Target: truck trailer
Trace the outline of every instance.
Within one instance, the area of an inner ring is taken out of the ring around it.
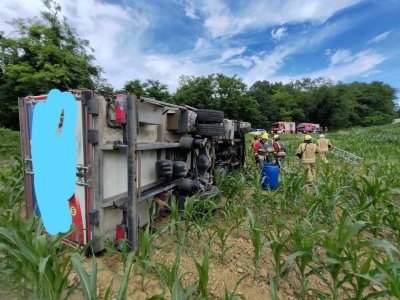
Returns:
[[[76,124],[76,187],[74,195],[68,200],[74,228],[68,240],[77,245],[84,245],[94,239],[93,248],[95,252],[104,250],[104,239],[116,239],[119,229],[124,228],[130,247],[136,249],[138,245],[138,230],[149,222],[150,217],[155,218],[165,213],[164,206],[174,199],[178,202],[178,207],[182,212],[186,200],[197,193],[205,202],[219,195],[219,189],[215,186],[213,175],[215,171],[227,173],[244,165],[245,157],[245,133],[251,128],[249,123],[226,119],[222,111],[196,109],[188,106],[171,104],[148,98],[122,94],[114,95],[108,93],[86,90],[73,92],[78,110],[78,118]],[[19,110],[26,207],[27,214],[34,213],[40,216],[40,209],[37,205],[34,186],[35,175],[32,169],[31,140],[33,115],[36,104],[47,99],[47,95],[19,97]]]

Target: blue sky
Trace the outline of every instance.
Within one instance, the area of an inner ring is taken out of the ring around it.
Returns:
[[[400,89],[400,0],[369,1],[353,0],[310,0],[306,1],[290,0],[285,1],[273,0],[258,1],[244,0],[229,1],[211,0],[146,0],[116,0],[112,1],[88,0],[61,0],[62,12],[81,37],[89,40],[99,64],[104,68],[106,78],[116,87],[120,87],[129,79],[157,79],[169,86],[172,92],[179,86],[179,75],[205,76],[214,73],[223,73],[230,76],[237,75],[249,86],[258,80],[279,81],[287,82],[304,77],[328,77],[335,81],[351,82],[356,80],[368,82],[380,80]],[[33,17],[41,8],[40,1],[26,0],[2,0],[0,4],[0,29],[8,32],[12,29],[4,22],[15,17]]]

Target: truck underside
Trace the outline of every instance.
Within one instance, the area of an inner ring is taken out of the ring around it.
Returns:
[[[69,201],[73,222],[76,229],[70,236],[71,240],[78,244],[85,244],[96,238],[95,251],[104,249],[103,240],[116,238],[116,228],[122,224],[127,230],[127,236],[131,247],[137,248],[137,231],[148,223],[150,216],[157,217],[162,210],[163,203],[169,202],[173,194],[179,202],[179,206],[182,210],[186,198],[198,193],[207,195],[204,201],[218,195],[218,188],[214,187],[213,172],[217,170],[227,173],[242,166],[245,158],[245,134],[251,124],[224,119],[223,112],[210,110],[198,110],[192,107],[180,106],[146,98],[139,98],[133,95],[115,95],[90,91],[74,92],[78,110],[78,120],[76,126],[77,183],[75,193]],[[46,100],[46,96],[20,97],[19,102],[22,150],[27,212],[40,215],[40,210],[36,204],[31,158],[31,137],[32,119],[35,103]]]

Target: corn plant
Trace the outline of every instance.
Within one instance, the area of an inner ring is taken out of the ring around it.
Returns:
[[[270,291],[271,299],[274,300],[278,300],[278,292],[277,285],[275,281],[275,279],[270,273],[269,276],[269,281]]]
[[[15,159],[12,164],[12,166],[10,169],[0,170],[0,213],[5,209],[12,209],[19,208],[23,194],[22,168],[22,164],[20,159]]]
[[[333,280],[331,284],[325,277],[320,274],[321,269],[313,273],[325,283],[330,290],[334,299],[339,299],[339,290],[344,283],[344,281],[340,279],[340,275],[343,271],[346,263],[351,257],[351,253],[354,252],[357,247],[357,243],[351,243],[351,240],[359,235],[360,231],[366,223],[362,221],[355,221],[353,217],[348,217],[343,214],[336,228],[331,232],[322,237],[321,248],[326,251],[325,256],[320,259],[323,265],[322,269],[328,272]],[[315,292],[321,293],[323,292],[312,290]]]
[[[218,246],[220,254],[219,257],[221,262],[223,263],[225,262],[226,252],[234,246],[227,246],[227,241],[231,233],[235,228],[236,227],[226,228],[222,226],[216,226],[215,228],[215,232],[218,239],[217,238],[216,245]]]
[[[382,293],[379,293],[378,296],[385,295],[389,295],[397,299],[400,298],[400,250],[390,243],[390,242],[382,240],[383,241],[375,241],[365,242],[364,244],[369,247],[378,248],[382,248],[386,251],[386,255],[380,258],[376,255],[372,255],[372,260],[376,268],[369,271],[368,275],[365,275],[366,272],[357,273],[356,276],[370,281],[382,287],[383,289]]]
[[[72,264],[79,277],[81,289],[86,300],[95,300],[99,299],[97,293],[97,266],[96,260],[95,256],[91,261],[92,267],[90,275],[86,272],[80,260],[80,256],[74,255],[71,259]]]
[[[146,229],[139,232],[139,244],[140,246],[136,252],[136,258],[141,268],[140,274],[141,278],[141,287],[143,291],[145,287],[144,280],[145,282],[145,277],[149,269],[153,267],[152,259],[155,249],[154,242],[156,235],[150,233],[150,224],[147,224]]]
[[[262,185],[262,178],[260,169],[253,173],[253,187],[254,191],[253,204],[256,206],[254,207],[260,208],[263,206],[264,202],[264,198],[262,192],[263,192]]]
[[[351,271],[344,270],[345,277],[344,280],[350,283],[353,289],[354,293],[354,299],[360,300],[366,298],[364,295],[366,293],[365,291],[371,284],[372,280],[367,278],[371,274],[376,274],[378,270],[373,270],[371,263],[373,256],[377,254],[376,251],[364,252],[359,255],[356,250],[353,253],[353,257],[350,261]],[[377,292],[368,294],[368,298],[377,298],[386,294],[386,292]],[[344,292],[347,298],[353,298],[345,288]],[[360,257],[366,257],[365,261],[360,264]]]
[[[208,248],[209,249],[211,249],[212,245],[214,242],[215,237],[216,233],[213,226],[207,226],[202,232],[202,237],[205,241]]]
[[[198,283],[198,290],[199,290],[202,297],[206,299],[208,298],[208,293],[207,289],[209,280],[209,256],[208,251],[204,251],[203,259],[202,263],[199,262],[193,254],[192,252],[189,252],[190,255],[194,263],[195,263],[196,269],[198,273],[199,278]]]
[[[264,236],[262,233],[262,227],[258,216],[255,217],[251,210],[247,207],[247,213],[249,221],[249,225],[248,230],[250,235],[250,239],[252,243],[253,247],[253,256],[254,272],[252,276],[257,277],[260,260],[262,256],[262,251],[266,244]]]
[[[267,226],[263,233],[268,241],[268,246],[271,250],[273,254],[273,258],[272,262],[275,270],[275,281],[277,286],[279,286],[280,279],[284,272],[291,262],[292,261],[282,261],[282,255],[287,248],[287,245],[290,239],[290,234],[284,234],[283,231],[278,231],[277,234],[272,231],[270,226]],[[288,257],[292,260],[296,257]]]
[[[172,292],[176,283],[176,282],[180,280],[179,275],[179,266],[182,253],[182,249],[183,248],[179,247],[178,252],[172,265],[170,267],[165,261],[156,263],[156,271],[160,279],[168,289],[172,295]]]
[[[247,275],[246,275],[244,276],[243,276],[236,282],[232,292],[229,293],[228,289],[227,288],[226,283],[224,283],[224,294],[223,299],[226,300],[232,300],[245,299],[245,298],[243,294],[237,294],[236,291],[243,280],[247,278]]]
[[[307,269],[312,267],[311,265],[314,259],[313,251],[316,244],[319,236],[325,234],[325,231],[317,229],[313,224],[306,219],[302,220],[296,220],[298,221],[292,228],[290,234],[290,239],[294,253],[288,257],[287,262],[289,262],[294,259],[297,266],[297,272],[299,277],[300,283],[300,293],[302,298],[304,299],[308,290],[308,274]],[[283,266],[287,268],[287,265]]]
[[[243,205],[236,200],[228,200],[225,204],[223,208],[222,213],[225,219],[229,221],[233,221],[235,225],[236,228],[239,228],[243,221],[244,209]]]
[[[67,277],[71,271],[70,258],[71,248],[61,242],[69,233],[56,235],[51,237],[43,233],[43,225],[39,218],[32,215],[26,220],[22,219],[18,211],[7,214],[0,215],[0,252],[1,262],[0,277],[7,278],[8,285],[7,289],[26,297],[60,299],[66,296],[63,292],[68,291],[67,295],[73,291],[73,287],[69,285]]]

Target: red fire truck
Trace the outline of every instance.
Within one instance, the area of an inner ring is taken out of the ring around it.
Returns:
[[[277,122],[273,124],[273,128],[271,128],[271,130],[272,132],[281,134],[282,133],[288,133],[292,134],[295,133],[296,129],[296,125],[295,122]]]
[[[297,132],[304,133],[319,132],[320,128],[320,124],[308,123],[299,123],[297,127]]]

